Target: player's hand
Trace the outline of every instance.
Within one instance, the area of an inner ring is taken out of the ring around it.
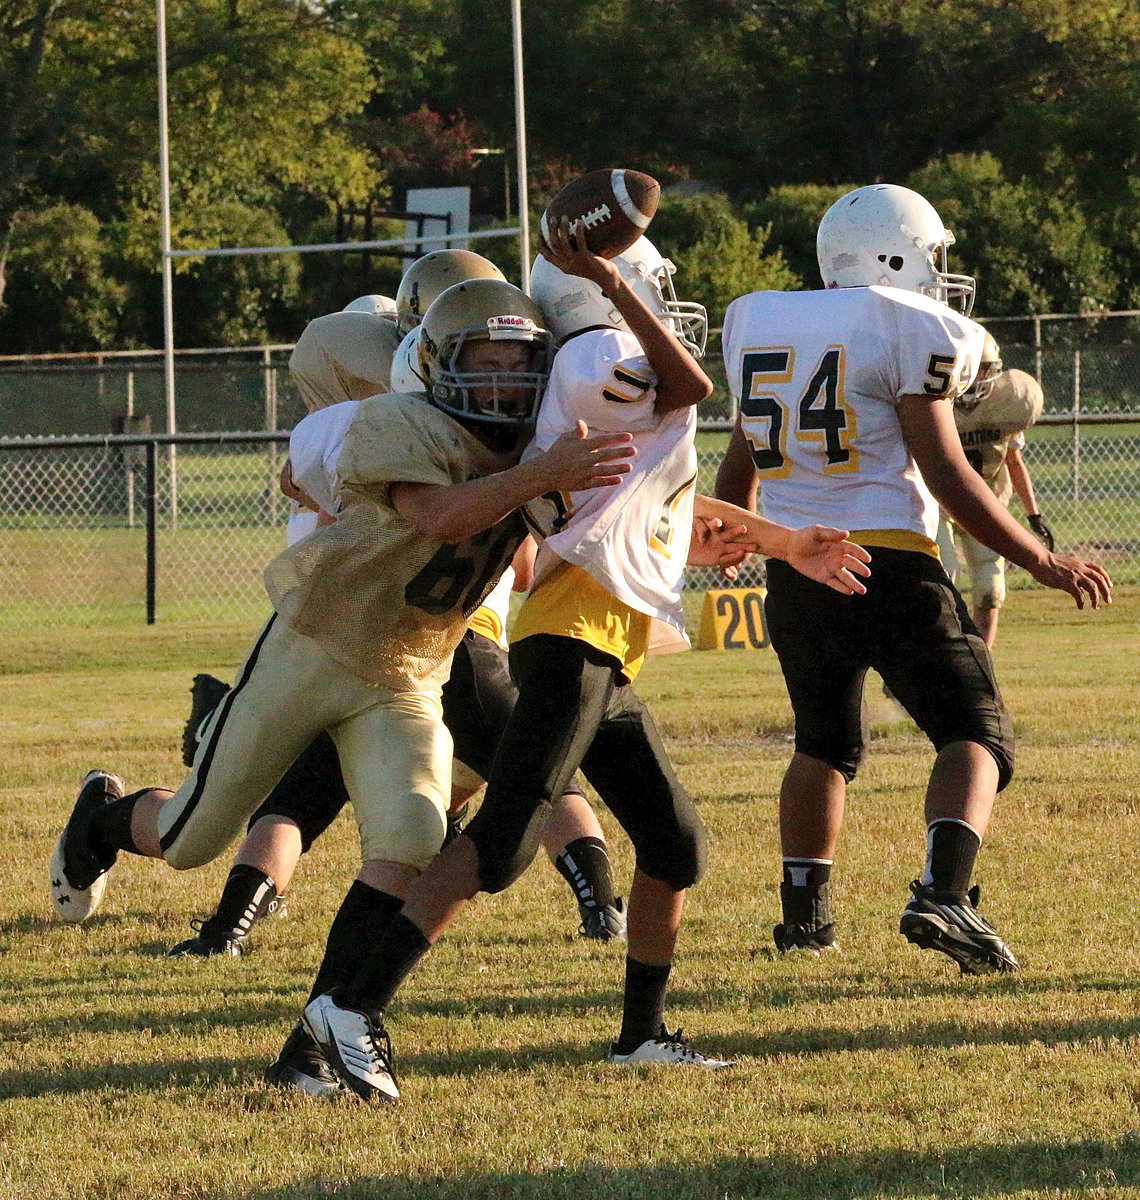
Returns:
[[[696,566],[719,567],[723,575],[730,580],[735,580],[738,573],[736,569],[748,556],[758,551],[758,545],[748,538],[748,529],[745,525],[726,526],[720,518],[708,518],[694,516],[687,565]]]
[[[621,278],[618,268],[610,261],[595,254],[587,248],[585,223],[581,219],[571,226],[568,218],[564,216],[551,226],[549,242],[539,234],[539,252],[552,263],[566,274],[585,278],[597,284],[605,291]]]
[[[866,549],[847,540],[848,531],[815,525],[792,530],[788,542],[787,562],[803,575],[846,595],[865,594],[866,588],[857,576],[869,577],[871,556]]]
[[[1067,592],[1073,597],[1079,610],[1084,608],[1086,599],[1094,609],[1111,603],[1111,591],[1113,584],[1106,570],[1099,565],[1064,555],[1049,553],[1042,564],[1029,570],[1033,578],[1043,585]]]
[[[548,450],[533,460],[542,474],[546,490],[570,492],[616,486],[631,469],[630,459],[638,452],[631,444],[633,435],[627,432],[589,435],[586,422],[579,420],[576,429],[563,434]]]
[[[1050,552],[1055,551],[1055,540],[1053,534],[1040,513],[1028,514],[1027,519],[1029,526],[1045,545]]]

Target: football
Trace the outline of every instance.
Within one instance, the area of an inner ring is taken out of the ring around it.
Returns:
[[[602,257],[612,258],[630,246],[644,233],[657,210],[660,196],[660,184],[648,174],[626,169],[601,169],[589,173],[564,186],[549,204],[541,219],[541,229],[544,240],[548,238],[550,224],[566,216],[572,224],[580,219],[585,222],[587,245],[592,252]]]

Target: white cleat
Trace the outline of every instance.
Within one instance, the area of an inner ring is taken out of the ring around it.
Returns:
[[[81,923],[93,914],[100,905],[106,886],[107,872],[114,861],[114,856],[108,861],[94,852],[87,841],[92,816],[110,801],[120,799],[124,789],[123,781],[116,774],[95,769],[85,776],[70,817],[54,849],[49,866],[50,891],[55,911],[60,918],[71,923]]]
[[[656,1038],[645,1041],[628,1054],[619,1054],[612,1047],[607,1057],[609,1062],[621,1065],[659,1064],[673,1066],[689,1066],[710,1069],[721,1069],[735,1066],[736,1062],[729,1060],[719,1060],[702,1054],[691,1046],[684,1037],[681,1028],[671,1035],[663,1024]]]
[[[303,1009],[302,1022],[323,1053],[329,1065],[345,1086],[364,1100],[382,1103],[399,1101],[399,1093],[392,1064],[393,1054],[390,1040],[384,1027],[376,1024],[363,1012],[338,1006],[330,994],[326,993],[315,998]]]

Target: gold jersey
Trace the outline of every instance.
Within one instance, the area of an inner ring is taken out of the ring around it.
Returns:
[[[999,496],[1007,501],[1010,491],[1006,461],[1011,446],[1023,447],[1023,433],[1040,418],[1043,406],[1043,391],[1034,377],[1018,369],[1009,369],[997,376],[987,397],[973,406],[958,404],[955,409],[955,421],[968,461]]]
[[[458,484],[508,468],[517,462],[519,449],[498,453],[420,395],[390,394],[364,400],[348,431],[338,465],[344,505],[337,521],[292,546],[270,564],[265,573],[267,591],[282,619],[292,628],[318,642],[330,656],[361,678],[399,692],[440,684],[448,672],[450,653],[462,638],[469,619],[506,568],[527,529],[516,513],[460,544],[440,542],[413,526],[390,503],[392,483]]]

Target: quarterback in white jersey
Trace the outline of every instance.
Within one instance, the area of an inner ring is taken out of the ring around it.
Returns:
[[[969,464],[985,481],[999,501],[1007,507],[1014,493],[1021,500],[1029,525],[1051,551],[1054,547],[1053,536],[1040,513],[1030,474],[1022,453],[1025,446],[1025,431],[1039,419],[1044,401],[1041,386],[1033,376],[1015,369],[1003,370],[997,343],[987,334],[982,369],[969,389],[954,404],[955,423]],[[995,643],[1000,611],[1006,597],[1004,557],[956,527],[944,514],[939,528],[939,547],[948,572],[954,580],[960,552],[964,559],[972,582],[971,615],[989,648]]]
[[[947,954],[967,973],[1017,970],[1017,960],[978,911],[970,877],[996,794],[1013,775],[1013,733],[985,646],[938,559],[936,498],[972,534],[1026,568],[1039,582],[1071,593],[1080,607],[1108,602],[1110,583],[1101,567],[1049,552],[1013,520],[966,461],[954,424],[952,401],[968,387],[982,355],[984,331],[967,317],[974,281],[946,273],[945,251],[954,239],[926,199],[905,188],[884,184],[858,189],[837,201],[821,220],[816,242],[825,291],[751,294],[729,305],[724,334],[725,364],[740,415],[718,477],[718,495],[737,503],[751,503],[758,483],[763,513],[782,522],[825,521],[849,529],[852,540],[872,549],[873,571],[865,595],[839,596],[773,562],[768,567],[767,619],[795,714],[796,750],[781,787],[782,922],[774,932],[778,949],[817,952],[838,946],[830,903],[830,877],[846,793],[865,749],[860,700],[866,671],[873,667],[934,745],[938,756],[927,793],[928,845],[925,869],[899,926],[910,942]]]
[[[406,974],[477,891],[497,892],[509,886],[532,860],[552,804],[579,764],[635,843],[637,866],[631,891],[626,1006],[612,1061],[719,1067],[730,1065],[701,1055],[663,1028],[663,999],[685,891],[703,872],[705,832],[689,796],[677,780],[648,712],[629,686],[649,647],[651,625],[658,617],[678,634],[674,587],[687,551],[694,475],[691,410],[712,388],[699,365],[664,323],[665,310],[657,283],[644,302],[619,267],[572,245],[568,224],[542,252],[561,268],[550,295],[537,264],[531,281],[552,325],[555,306],[587,280],[621,328],[594,329],[588,316],[560,350],[539,419],[537,445],[522,467],[541,460],[542,445],[611,430],[635,452],[624,473],[615,474],[601,504],[574,488],[544,491],[538,524],[547,536],[537,578],[511,630],[511,671],[520,693],[496,754],[483,805],[468,827],[409,890],[404,908],[355,982],[314,1003],[323,1011],[362,1010],[374,1019],[383,1013]],[[816,560],[820,577],[846,588],[848,553],[841,531],[815,531],[803,541],[803,561]],[[331,1062],[347,1063],[352,1051],[331,1037],[323,1044]],[[669,566],[664,572],[646,562],[655,537]],[[339,1072],[348,1086],[366,1096],[362,1081],[349,1065]],[[718,511],[759,526],[750,516],[722,505]],[[633,547],[627,572],[618,579],[622,553]],[[684,513],[673,537],[668,521]],[[644,281],[632,262],[623,266]]]
[[[693,518],[697,463],[694,441],[696,407],[657,412],[657,378],[635,336],[621,329],[588,330],[564,344],[556,358],[533,440],[523,459],[542,451],[582,420],[590,430],[629,430],[636,452],[630,476],[617,488],[588,493],[546,495],[526,506],[527,519],[543,539],[536,571],[536,588],[543,585],[551,573],[567,562],[587,571],[603,588],[632,609],[672,628],[653,638],[654,644],[674,642],[679,650],[687,645],[680,598]]]

